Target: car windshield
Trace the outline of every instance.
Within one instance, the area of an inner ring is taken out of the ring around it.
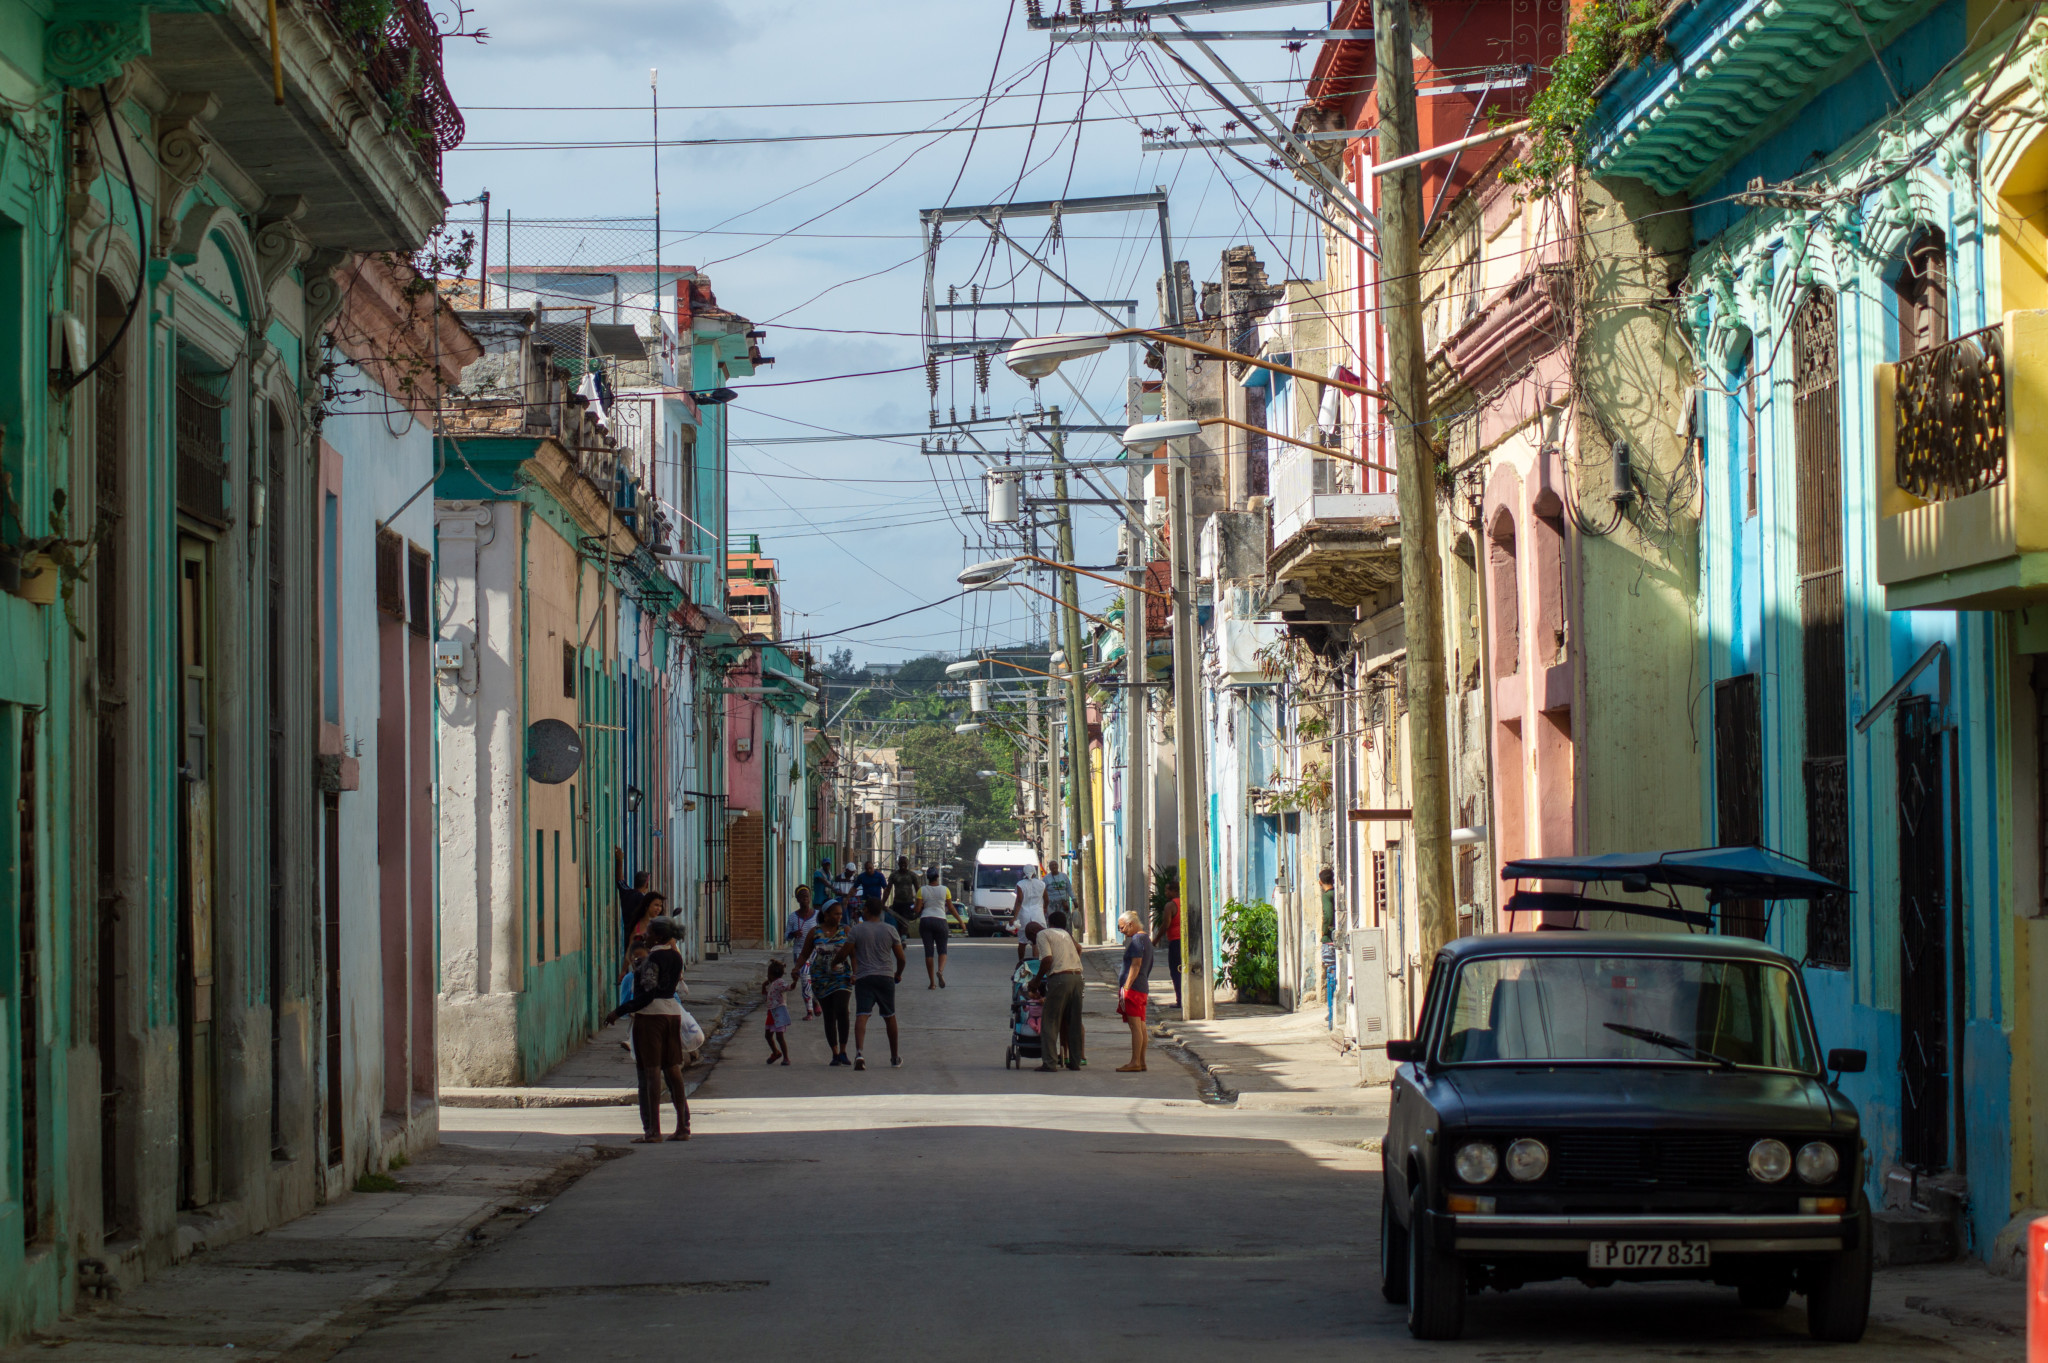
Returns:
[[[1013,891],[1019,880],[1026,877],[1030,868],[1022,866],[1004,865],[982,865],[977,867],[976,889]]]
[[[1738,959],[1536,955],[1471,959],[1459,967],[1438,1059],[1444,1063],[1555,1061],[1694,1063],[1815,1072],[1814,1050],[1790,970],[1770,962]]]

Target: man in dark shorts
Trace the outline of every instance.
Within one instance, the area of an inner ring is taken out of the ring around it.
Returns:
[[[913,922],[919,917],[918,906],[919,877],[910,869],[907,857],[898,857],[896,869],[888,876],[888,906],[898,929],[907,936],[911,932]]]
[[[927,869],[925,883],[919,890],[918,925],[928,970],[928,988],[945,988],[944,967],[950,939],[950,922],[959,920],[959,913],[947,888],[941,884],[938,868]]]
[[[892,924],[884,921],[880,898],[862,901],[863,920],[849,931],[848,939],[835,955],[835,963],[851,957],[854,963],[854,987],[856,1011],[854,1069],[865,1070],[864,1041],[870,1010],[879,1011],[884,1020],[889,1041],[892,1067],[900,1067],[899,1028],[895,1013],[896,986],[907,964],[901,936]]]

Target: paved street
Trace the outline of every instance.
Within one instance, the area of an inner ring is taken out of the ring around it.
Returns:
[[[1741,1311],[1729,1289],[1544,1287],[1476,1300],[1464,1342],[1417,1345],[1374,1288],[1378,1123],[1369,1118],[1204,1104],[1189,1070],[1158,1054],[1145,1076],[1115,1074],[1126,1047],[1106,986],[1089,986],[1090,1067],[1054,1076],[1001,1066],[1011,947],[980,942],[955,946],[950,989],[927,992],[915,952],[902,989],[905,1068],[830,1069],[817,1023],[796,1028],[791,1068],[764,1066],[758,1024],[750,1018],[696,1099],[696,1138],[603,1162],[521,1227],[463,1261],[437,1290],[385,1316],[339,1356],[352,1360],[900,1358],[981,1363],[999,1357],[1237,1359],[1256,1356],[1354,1361],[1365,1355],[1457,1359],[1750,1358],[1812,1351],[1800,1311]],[[614,1108],[445,1111],[447,1142],[525,1148],[623,1141],[637,1130],[631,1110]],[[1863,1346],[1825,1351],[1867,1359],[2017,1359],[2016,1339],[1952,1328],[1924,1312],[1884,1304]],[[868,1054],[887,1055],[877,1027]]]

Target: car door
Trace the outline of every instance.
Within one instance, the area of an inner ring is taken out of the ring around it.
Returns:
[[[1390,1115],[1382,1150],[1387,1192],[1400,1222],[1407,1225],[1410,1196],[1407,1173],[1411,1158],[1420,1158],[1425,1147],[1423,1133],[1436,1127],[1436,1116],[1426,1097],[1427,1069],[1420,1058],[1397,1065],[1391,1082]],[[1424,1055],[1442,1006],[1441,996],[1449,973],[1441,956],[1433,963],[1414,1040]]]

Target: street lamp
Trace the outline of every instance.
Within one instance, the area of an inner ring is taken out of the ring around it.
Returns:
[[[1013,588],[1023,589],[1039,595],[1064,608],[1066,604],[1062,599],[1027,582],[1000,580],[970,587],[969,591],[992,592]],[[1076,606],[1075,613],[1105,629],[1112,628],[1109,621],[1104,618],[1085,611]]]
[[[1207,794],[1204,788],[1198,642],[1195,632],[1191,551],[1194,533],[1187,440],[1201,429],[1188,415],[1184,350],[1238,360],[1255,367],[1362,392],[1359,387],[1150,329],[1128,328],[1087,337],[1072,335],[1017,342],[1004,357],[1013,371],[1034,383],[1056,371],[1065,360],[1097,353],[1115,340],[1142,338],[1168,346],[1162,395],[1165,420],[1125,432],[1148,444],[1167,444],[1168,529],[1171,593],[1159,593],[1132,580],[1129,613],[1139,593],[1165,597],[1171,603],[1176,791],[1183,938],[1187,950],[1183,1016],[1194,1021],[1211,1015],[1210,905],[1204,851]],[[1165,319],[1172,326],[1182,322],[1176,291],[1169,289]],[[1135,674],[1143,669],[1143,647],[1126,647],[1127,662]],[[1127,855],[1127,884],[1134,890],[1142,875]]]
[[[1008,558],[988,561],[973,565],[959,573],[956,580],[968,589],[980,589],[1003,581],[1021,562],[1037,563],[1066,573],[1075,573],[1093,578],[1124,590],[1133,590],[1133,584],[1088,569],[1031,554],[1020,554]],[[1137,591],[1166,600],[1170,594],[1147,588],[1137,587]]]
[[[1106,352],[1114,340],[1127,333],[1058,334],[1015,342],[1005,354],[1005,363],[1012,371],[1033,382],[1051,375],[1067,360],[1088,358]]]
[[[1005,363],[1012,371],[1034,383],[1054,373],[1066,360],[1086,358],[1102,353],[1116,340],[1143,339],[1329,386],[1358,395],[1384,397],[1381,390],[1265,360],[1151,328],[1124,328],[1102,333],[1057,335],[1021,340],[1013,344],[1005,354]]]
[[[979,732],[984,726],[979,722],[965,722],[954,725],[955,734],[969,734]]]
[[[1120,438],[1120,443],[1133,452],[1152,449],[1170,440],[1194,437],[1204,426],[1223,425],[1303,448],[1319,454],[1389,474],[1397,473],[1393,467],[1365,459],[1341,450],[1319,445],[1226,417],[1211,417],[1198,420],[1182,419],[1142,422],[1128,427]]]

